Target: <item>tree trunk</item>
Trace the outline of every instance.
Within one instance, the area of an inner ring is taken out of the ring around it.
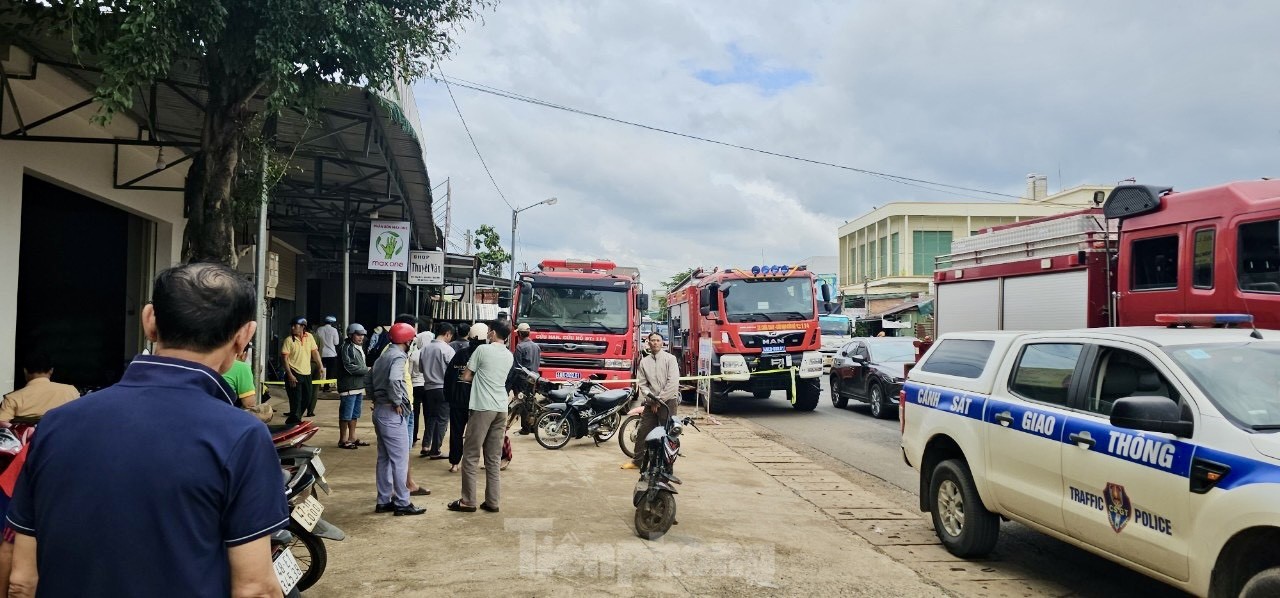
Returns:
[[[182,259],[186,262],[209,261],[235,266],[236,259],[230,203],[247,114],[247,99],[252,93],[216,75],[220,65],[211,59],[210,72],[209,99],[205,111],[200,151],[193,161],[186,180],[184,196],[187,220],[184,236]]]

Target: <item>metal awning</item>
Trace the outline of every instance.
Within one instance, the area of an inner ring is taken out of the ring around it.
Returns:
[[[349,223],[354,238],[362,238],[370,218],[412,221],[415,249],[439,248],[442,236],[432,218],[432,190],[423,155],[421,133],[409,86],[383,92],[337,85],[310,115],[292,109],[275,119],[277,149],[291,157],[289,171],[273,191],[268,224],[273,232],[305,234],[308,253],[321,270],[341,270],[343,230]],[[129,116],[139,124],[134,138],[90,137],[70,137],[45,134],[44,124],[92,109],[92,94],[102,76],[92,56],[74,56],[66,39],[18,36],[8,48],[0,41],[0,55],[7,54],[11,64],[0,72],[0,139],[11,141],[106,144],[116,146],[115,189],[183,191],[179,188],[150,185],[153,175],[188,162],[199,144],[207,90],[197,69],[180,66],[148,88],[136,90]],[[35,81],[51,71],[79,83],[85,94],[52,114],[25,114],[17,110],[25,81]],[[121,173],[118,159],[120,146],[148,146],[178,152],[160,169],[139,173]],[[368,249],[359,242],[351,242],[354,262]],[[250,109],[262,111],[264,97],[253,99]]]

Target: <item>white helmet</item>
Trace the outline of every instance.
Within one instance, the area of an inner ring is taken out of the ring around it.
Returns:
[[[476,322],[471,326],[468,334],[468,338],[471,339],[486,340],[488,333],[488,326],[482,322]]]

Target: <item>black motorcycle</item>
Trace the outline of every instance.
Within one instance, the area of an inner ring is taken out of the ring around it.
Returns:
[[[576,386],[552,390],[547,393],[549,402],[544,408],[544,412],[536,421],[534,428],[535,438],[542,447],[553,450],[562,448],[572,439],[591,435],[597,444],[607,441],[615,435],[623,418],[622,414],[631,398],[631,388],[608,390],[594,380],[585,380]]]
[[[665,403],[655,402],[660,416],[666,415],[663,426],[654,428],[645,438],[646,449],[640,468],[640,476],[633,491],[634,525],[637,535],[643,539],[656,540],[662,537],[676,521],[676,503],[674,495],[678,493],[673,484],[682,484],[681,480],[673,473],[674,463],[680,453],[680,436],[684,426],[692,426],[695,430],[699,429],[691,417],[679,418],[670,415]]]

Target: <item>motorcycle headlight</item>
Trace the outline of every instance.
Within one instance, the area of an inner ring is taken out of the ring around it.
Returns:
[[[668,435],[673,438],[677,437],[681,434],[682,430],[682,426],[678,425],[675,425],[669,430]]]

